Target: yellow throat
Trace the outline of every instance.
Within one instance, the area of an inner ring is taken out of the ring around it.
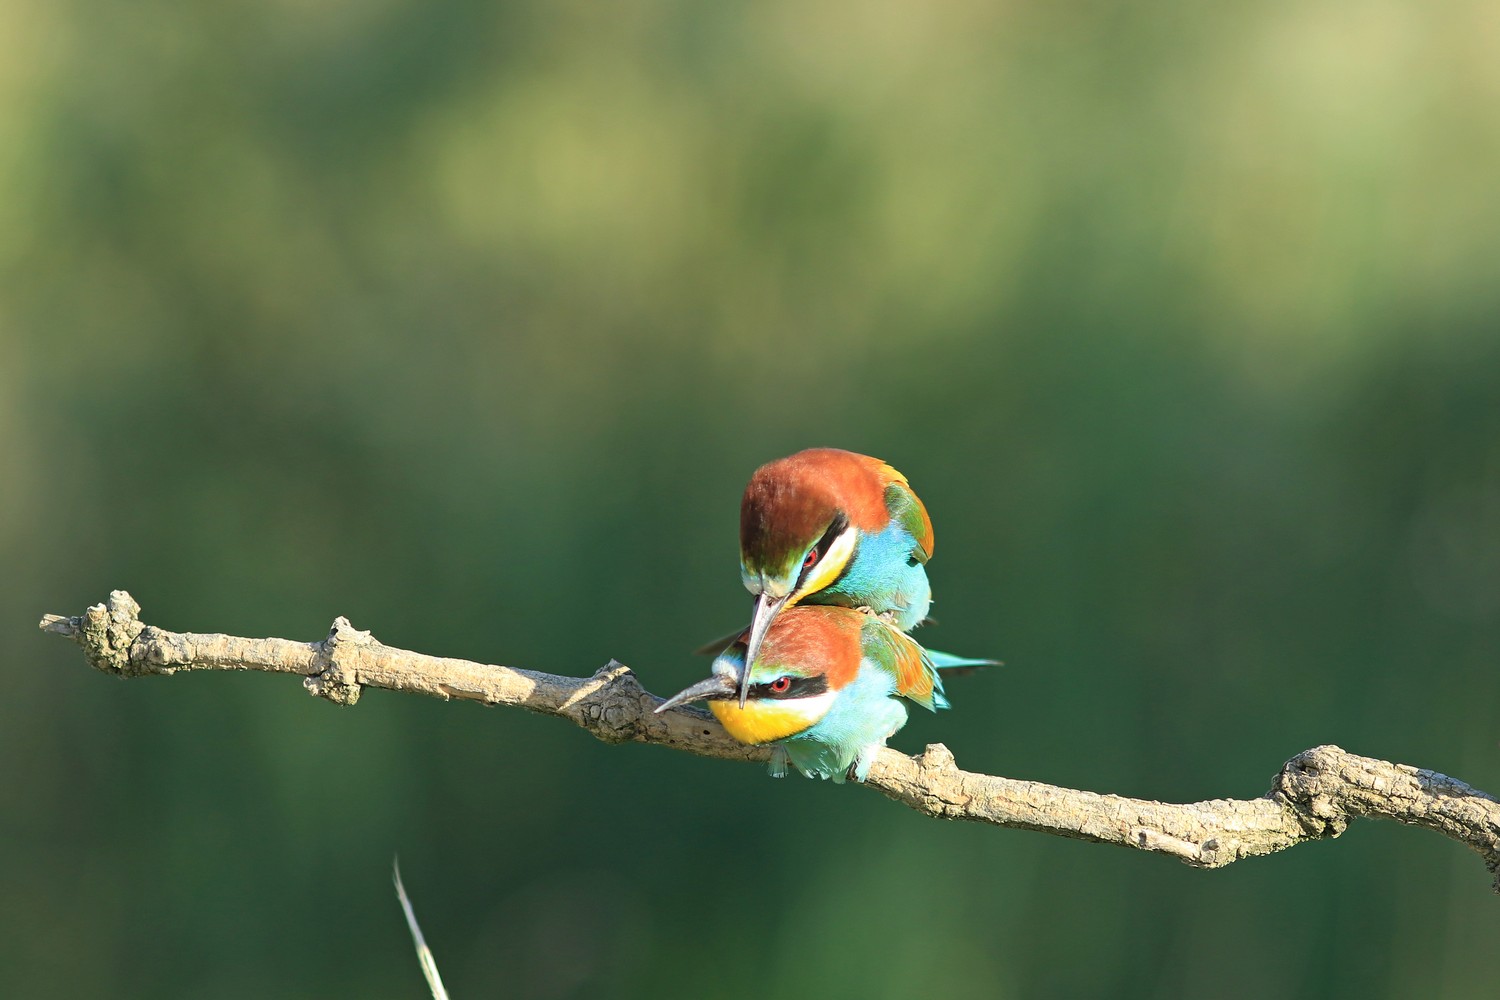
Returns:
[[[742,743],[756,745],[773,742],[793,736],[809,728],[822,718],[832,703],[833,694],[828,692],[818,696],[788,700],[762,699],[750,700],[742,709],[736,700],[714,700],[708,702],[708,707],[733,738]]]

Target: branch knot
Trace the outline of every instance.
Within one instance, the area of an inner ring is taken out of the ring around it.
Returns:
[[[66,618],[50,615],[42,619],[41,628],[72,638],[81,645],[89,663],[100,671],[122,677],[135,676],[148,671],[140,670],[131,661],[131,651],[136,639],[145,628],[139,618],[140,606],[125,590],[111,591],[107,602],[88,607],[83,615]]]
[[[922,754],[917,759],[919,766],[924,770],[949,770],[956,769],[956,758],[943,743],[927,744]]]
[[[368,630],[356,630],[346,617],[340,616],[335,620],[322,644],[325,666],[317,673],[306,676],[302,682],[309,693],[341,705],[356,704],[362,691],[355,660],[367,650],[381,645]]]
[[[590,677],[590,682],[568,706],[568,712],[576,723],[604,742],[614,744],[640,739],[645,700],[649,697],[629,667],[612,659]]]
[[[1274,782],[1273,793],[1290,806],[1298,822],[1311,838],[1336,838],[1348,828],[1350,818],[1342,803],[1347,780],[1342,771],[1342,763],[1350,756],[1338,746],[1324,745],[1307,750],[1288,761]]]

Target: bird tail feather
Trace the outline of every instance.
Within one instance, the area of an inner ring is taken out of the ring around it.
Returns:
[[[958,656],[927,648],[928,658],[943,677],[963,676],[987,667],[1003,665],[1001,661],[987,658],[971,658]]]

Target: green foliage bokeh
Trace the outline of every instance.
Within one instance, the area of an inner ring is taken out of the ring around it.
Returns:
[[[874,795],[639,747],[608,748],[550,719],[372,692],[347,711],[310,698],[288,677],[210,675],[114,684],[32,623],[128,588],[163,628],[317,639],[339,613],[393,646],[578,675],[616,656],[662,694],[697,678],[707,665],[685,652],[747,618],[734,545],[739,490],[757,463],[817,443],[876,453],[909,475],[937,525],[933,646],[1006,660],[1006,668],[953,683],[954,712],[914,719],[896,746],[943,740],[966,768],[1174,801],[1261,795],[1283,759],[1319,742],[1433,768],[1500,792],[1500,81],[1490,3],[965,4],[63,3],[21,0],[0,10],[0,604],[2,612],[0,993],[17,996],[414,997],[425,995],[387,877],[396,851],[447,982],[458,996],[1489,997],[1500,972],[1500,907],[1477,858],[1431,833],[1360,823],[1341,839],[1207,874],[1123,850],[922,819]]]

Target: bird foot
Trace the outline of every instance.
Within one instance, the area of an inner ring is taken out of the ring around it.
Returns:
[[[876,612],[872,607],[865,605],[854,608],[854,610],[878,619],[888,625],[895,625],[900,614],[897,610],[889,610],[882,612]]]

